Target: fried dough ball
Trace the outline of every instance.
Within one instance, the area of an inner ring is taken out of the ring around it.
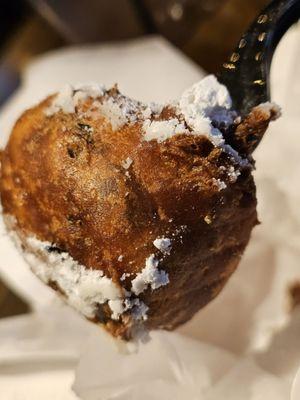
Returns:
[[[68,87],[25,112],[18,120],[2,155],[1,178],[1,197],[4,218],[12,236],[36,275],[63,296],[68,303],[91,320],[101,325],[114,336],[129,340],[142,329],[173,329],[189,320],[196,312],[216,297],[238,265],[253,228],[257,223],[255,186],[252,175],[253,161],[247,154],[247,134],[255,132],[264,132],[275,113],[273,106],[257,108],[242,122],[230,108],[230,104],[213,104],[215,115],[211,107],[196,115],[188,93],[180,104],[160,106],[142,104],[121,95],[116,87],[108,90],[95,86]]]

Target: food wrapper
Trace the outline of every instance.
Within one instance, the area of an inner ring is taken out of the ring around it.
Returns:
[[[296,76],[300,68],[299,27],[293,27],[281,42],[274,58],[272,72],[272,99],[282,106],[283,117],[271,125],[265,137],[254,155],[257,160],[255,178],[257,184],[258,210],[261,224],[254,229],[250,243],[238,269],[220,295],[189,322],[174,332],[152,331],[148,343],[126,345],[115,340],[98,327],[85,321],[57,300],[53,293],[30,274],[27,267],[14,249],[4,231],[0,232],[0,271],[3,279],[32,304],[34,314],[0,322],[0,387],[5,390],[6,399],[14,399],[19,387],[24,391],[24,386],[31,400],[44,398],[95,400],[158,400],[191,400],[260,400],[267,398],[274,400],[300,400],[300,337],[300,308],[291,302],[290,287],[300,281],[300,164],[299,107],[297,101],[300,97],[300,77]],[[47,55],[33,63],[26,72],[22,88],[2,111],[0,121],[1,140],[3,145],[15,119],[21,111],[67,82],[98,81],[108,85],[118,81],[123,92],[142,100],[164,101],[178,96],[183,89],[203,76],[202,71],[159,37],[120,45],[98,46],[87,48],[73,48]],[[11,367],[3,375],[3,365]],[[73,394],[69,386],[73,378]],[[13,383],[14,389],[10,390],[9,383]]]

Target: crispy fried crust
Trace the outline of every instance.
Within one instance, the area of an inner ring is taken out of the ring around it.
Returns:
[[[171,330],[188,320],[219,293],[235,269],[248,242],[252,228],[257,222],[255,188],[250,166],[241,166],[229,154],[213,146],[206,137],[193,135],[177,135],[162,143],[141,141],[141,123],[126,125],[115,131],[103,116],[84,116],[59,112],[50,117],[45,117],[44,110],[50,103],[51,97],[37,106],[25,112],[17,122],[2,157],[1,196],[4,213],[15,216],[18,230],[23,234],[34,235],[41,240],[55,243],[59,248],[68,252],[77,261],[88,268],[102,270],[118,284],[123,272],[138,274],[144,266],[146,258],[152,253],[160,255],[152,242],[158,237],[173,237],[171,254],[161,261],[160,268],[168,272],[170,283],[156,290],[148,289],[139,296],[149,308],[146,326],[151,329],[162,328]],[[109,318],[109,312],[103,307],[101,315],[95,321],[102,323],[113,335],[130,338],[129,328],[132,322],[130,316],[125,314],[117,322]],[[231,166],[241,172],[236,181],[230,179],[227,172]],[[219,179],[226,183],[227,188],[220,190],[214,179]],[[133,161],[128,169],[124,168],[123,162],[129,156]],[[131,282],[127,279],[121,284],[129,290]],[[247,122],[247,128],[252,123],[250,118]],[[122,262],[118,261],[119,255],[123,255]]]

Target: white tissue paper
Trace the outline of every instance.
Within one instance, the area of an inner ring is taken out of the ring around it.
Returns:
[[[289,31],[280,44],[273,61],[272,80],[272,99],[283,107],[283,117],[271,125],[266,136],[256,152],[257,166],[256,178],[261,225],[255,228],[249,245],[239,268],[218,298],[195,316],[192,321],[174,332],[152,332],[150,341],[134,350],[115,341],[99,328],[85,321],[57,300],[53,293],[32,276],[22,259],[16,252],[4,232],[0,232],[0,276],[33,305],[35,312],[31,315],[0,321],[0,400],[29,399],[136,400],[194,400],[261,400],[267,398],[274,400],[300,400],[300,352],[300,307],[289,313],[288,285],[300,280],[300,215],[299,211],[300,191],[300,164],[298,160],[300,152],[299,119],[300,68],[299,26]],[[31,105],[66,82],[97,81],[108,85],[117,81],[124,93],[143,100],[164,101],[178,96],[183,89],[204,76],[202,71],[159,37],[126,44],[67,49],[47,55],[34,62],[25,72],[23,86],[2,111],[0,118],[0,140],[3,145],[14,121],[23,109]],[[73,393],[70,388],[76,369]]]

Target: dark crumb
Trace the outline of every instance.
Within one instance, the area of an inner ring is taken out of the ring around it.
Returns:
[[[87,132],[92,132],[92,127],[90,125],[82,123],[79,123],[77,124],[80,129]]]
[[[68,148],[67,147],[68,156],[69,154],[70,158],[75,158],[75,154],[73,150],[74,149]]]
[[[46,246],[46,252],[47,250],[50,254],[51,253],[55,252],[60,254],[63,253],[63,250],[60,248],[56,246],[52,245],[50,246]]]
[[[79,215],[73,215],[71,214],[67,216],[67,221],[68,219],[69,223],[80,226],[83,226],[83,222],[81,218],[83,218]]]
[[[56,291],[61,292],[59,287],[58,287],[57,283],[53,281],[49,281],[48,284],[52,289]]]
[[[96,321],[102,323],[106,323],[111,319],[110,316],[110,312],[107,304],[103,304],[105,305],[99,305],[97,310],[96,313]]]
[[[296,308],[300,306],[300,281],[297,281],[289,285],[288,290],[289,297],[290,309],[292,311]]]
[[[202,140],[188,145],[181,146],[182,149],[187,153],[194,154],[192,155],[197,155],[200,157],[208,157],[214,148],[214,146],[209,140],[205,139]]]
[[[120,93],[118,87],[117,83],[116,85],[115,83],[107,92],[108,98],[109,96],[113,97],[118,96]]]
[[[83,139],[84,138],[88,145],[89,144],[93,144],[93,139],[92,137],[93,129],[90,125],[82,123],[77,123],[77,125],[80,131],[80,135]]]

